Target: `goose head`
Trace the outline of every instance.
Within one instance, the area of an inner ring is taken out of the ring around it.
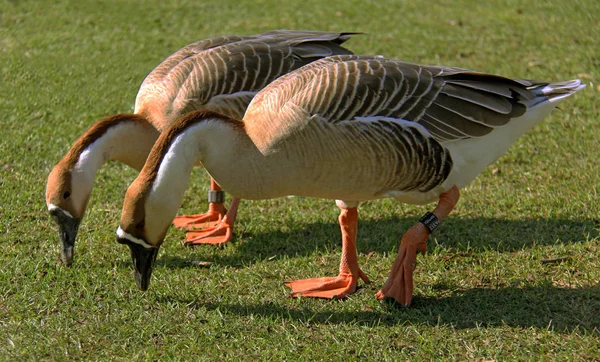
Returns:
[[[118,160],[136,169],[141,169],[150,150],[158,135],[158,131],[148,122],[144,116],[133,114],[119,114],[102,119],[95,123],[76,141],[68,152],[53,169],[48,177],[46,191],[46,202],[50,214],[58,226],[60,238],[62,242],[61,259],[66,265],[71,265],[73,261],[75,244],[78,228],[85,213],[92,190],[95,176],[98,169],[106,162],[112,160]]]
[[[71,265],[73,261],[75,242],[79,226],[84,215],[85,210],[88,203],[93,181],[93,175],[92,179],[67,160],[63,159],[60,163],[53,168],[48,178],[46,190],[46,203],[50,214],[55,223],[57,224],[62,245],[61,252],[61,261],[67,265]]]
[[[143,181],[139,176],[127,191],[123,208],[120,224],[117,230],[117,241],[129,247],[134,268],[136,285],[141,290],[147,290],[149,286],[152,272],[159,249],[164,239],[171,221],[177,210],[178,205],[172,213],[165,211],[174,207],[169,207],[169,202],[158,197],[152,197],[145,186]]]

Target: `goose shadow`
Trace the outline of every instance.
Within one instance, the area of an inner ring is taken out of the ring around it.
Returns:
[[[291,306],[281,302],[267,303],[217,303],[207,297],[200,296],[196,299],[176,295],[158,296],[159,301],[184,303],[192,308],[215,310],[233,315],[260,317],[270,320],[286,319],[311,328],[318,324],[361,325],[367,326],[384,325],[392,326],[407,323],[433,326],[442,325],[457,329],[503,326],[546,329],[567,333],[577,330],[600,336],[600,285],[581,288],[569,288],[542,284],[534,286],[514,286],[494,288],[475,288],[464,290],[448,290],[440,297],[415,296],[411,308],[403,308],[391,303],[370,304],[357,311],[343,311],[302,303]],[[548,246],[582,242],[599,237],[600,222],[595,219],[574,219],[562,218],[509,220],[494,218],[449,218],[428,242],[429,251],[444,246],[455,252],[481,253],[491,250],[511,252],[539,246]],[[188,249],[185,256],[162,255],[156,263],[166,268],[189,268],[192,260],[199,258],[230,267],[240,268],[271,258],[310,256],[319,250],[340,250],[340,228],[335,222],[297,223],[285,221],[278,228],[267,232],[255,233],[238,225],[236,241],[221,250],[205,246]],[[377,219],[361,219],[359,229],[358,251],[363,255],[372,251],[379,253],[395,252],[399,241],[405,230],[414,224],[416,217],[390,217]],[[370,292],[366,289],[357,293]]]
[[[351,325],[376,326],[381,325],[392,326],[407,323],[432,326],[445,325],[455,329],[484,328],[503,326],[544,329],[567,333],[577,330],[600,336],[600,286],[574,289],[549,286],[525,287],[527,288],[510,287],[494,289],[486,288],[476,288],[453,293],[452,295],[439,298],[415,297],[410,308],[400,307],[394,304],[384,302],[380,307],[367,307],[353,312],[303,306],[288,307],[273,303],[263,304],[203,302],[201,298],[193,300],[180,300],[173,296],[159,298],[161,302],[180,302],[193,309],[205,309],[240,316],[250,316],[274,320],[289,320],[308,327],[321,324],[334,325]]]
[[[428,241],[428,250],[433,251],[440,246],[457,252],[479,253],[489,250],[504,252],[511,252],[533,247],[582,242],[599,237],[600,223],[597,219],[584,219],[574,220],[565,218],[508,220],[495,218],[454,218],[450,217],[445,220],[443,225]],[[236,228],[236,235],[232,243],[221,248],[205,245],[186,248],[185,257],[164,253],[157,259],[157,266],[173,269],[189,267],[192,260],[200,259],[231,267],[242,267],[262,261],[266,258],[300,257],[311,255],[320,250],[341,250],[339,224],[332,222],[327,224],[323,222],[296,224],[292,221],[284,221],[276,230],[258,233],[243,230],[243,226]],[[395,253],[404,232],[418,220],[411,217],[391,217],[374,220],[364,219],[359,221],[359,230],[357,249],[360,254],[377,253]],[[184,233],[177,233],[174,238],[182,238]]]

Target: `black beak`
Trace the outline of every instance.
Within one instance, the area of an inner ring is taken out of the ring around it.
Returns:
[[[60,210],[52,210],[51,215],[57,225],[58,225],[60,237],[62,242],[61,259],[64,264],[68,266],[72,265],[74,256],[74,250],[76,237],[81,220],[73,218],[67,215]]]
[[[133,263],[135,268],[135,281],[138,288],[143,291],[147,290],[150,284],[150,280],[156,258],[158,254],[159,247],[151,248],[146,248],[140,245],[131,243],[127,240],[119,240],[120,243],[124,243],[129,246]]]

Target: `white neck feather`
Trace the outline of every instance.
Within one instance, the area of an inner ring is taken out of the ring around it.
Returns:
[[[109,129],[99,138],[91,144],[80,154],[77,162],[71,172],[72,186],[72,195],[75,205],[84,205],[91,192],[95,176],[99,168],[105,163],[112,160],[118,160],[136,169],[141,170],[146,158],[159,134],[152,126],[134,122],[124,122]]]
[[[189,127],[172,141],[161,162],[145,203],[146,230],[149,240],[162,233],[175,216],[180,206],[186,189],[188,185],[192,167],[199,161],[213,174],[209,165],[218,165],[212,169],[224,170],[226,172],[244,174],[244,171],[239,169],[247,154],[252,152],[253,146],[250,140],[228,123],[217,120],[204,120],[195,125]]]

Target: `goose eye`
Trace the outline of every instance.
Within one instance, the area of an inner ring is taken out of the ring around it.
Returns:
[[[66,191],[65,193],[64,191],[63,197],[66,201],[70,196],[71,195],[70,191]]]

